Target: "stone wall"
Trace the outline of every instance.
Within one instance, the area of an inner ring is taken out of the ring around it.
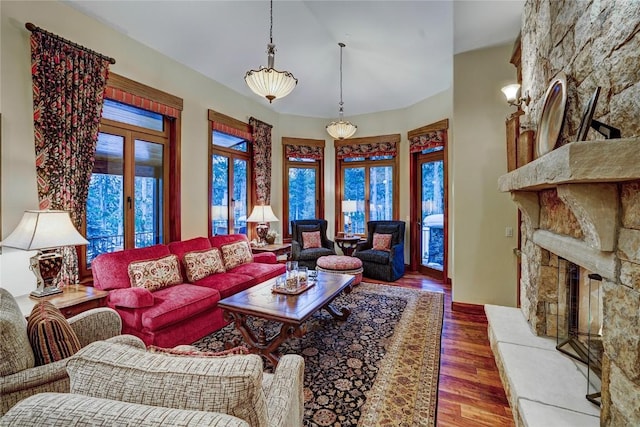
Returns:
[[[594,118],[620,129],[623,137],[640,136],[640,29],[640,1],[622,0],[561,1],[553,0],[528,0],[524,7],[522,33],[522,90],[531,96],[531,101],[521,119],[523,129],[537,129],[548,84],[560,70],[567,75],[568,97],[565,119],[558,146],[575,140],[584,108],[597,86],[602,87]],[[604,347],[601,425],[610,426],[640,425],[640,181],[618,184],[621,213],[616,225],[618,232],[615,251],[617,268],[614,277],[603,280],[603,343]],[[557,308],[557,258],[533,242],[534,227],[523,221],[522,230],[522,259],[521,308],[535,332],[544,335],[554,330],[556,325],[549,324],[547,315]],[[581,239],[579,224],[569,217],[567,222],[560,219],[563,206],[557,203],[551,192],[540,196],[540,228]],[[586,139],[602,139],[595,131],[591,130]]]

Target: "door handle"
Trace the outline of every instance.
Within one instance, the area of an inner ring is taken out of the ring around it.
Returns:
[[[131,196],[127,196],[127,201],[128,209],[132,209],[132,200]]]

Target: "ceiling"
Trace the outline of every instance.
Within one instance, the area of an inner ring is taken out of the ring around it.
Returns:
[[[337,118],[339,95],[339,41],[346,44],[343,53],[343,90],[345,117],[407,107],[449,88],[452,84],[453,54],[514,41],[518,33],[524,0],[490,1],[427,1],[330,1],[276,0],[273,5],[273,40],[276,45],[275,68],[292,72],[299,83],[290,95],[269,105],[266,99],[259,101],[280,113],[314,117]],[[236,0],[164,1],[124,1],[69,0],[65,3],[175,60],[248,97],[256,97],[245,84],[243,76],[248,70],[266,66],[266,46],[269,40],[269,2]]]

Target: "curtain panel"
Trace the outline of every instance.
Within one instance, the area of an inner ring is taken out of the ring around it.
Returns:
[[[85,211],[90,179],[92,174],[98,132],[108,74],[109,60],[101,55],[83,48],[49,33],[33,31],[30,38],[34,115],[34,134],[39,209],[58,209],[70,211],[71,217],[76,228],[80,229]],[[77,255],[74,248],[65,248],[63,268],[58,278],[58,286],[78,281]]]
[[[250,116],[249,123],[252,130],[252,137],[253,161],[252,165],[253,173],[253,180],[255,188],[256,200],[256,205],[270,205],[271,175],[271,159],[272,145],[271,132],[272,126]]]

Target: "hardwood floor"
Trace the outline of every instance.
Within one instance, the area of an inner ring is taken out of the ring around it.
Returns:
[[[401,279],[393,283],[393,285],[445,293],[444,321],[443,325],[438,399],[437,426],[514,426],[511,410],[503,388],[489,343],[487,332],[487,321],[484,314],[469,314],[451,310],[451,286],[410,271]]]

